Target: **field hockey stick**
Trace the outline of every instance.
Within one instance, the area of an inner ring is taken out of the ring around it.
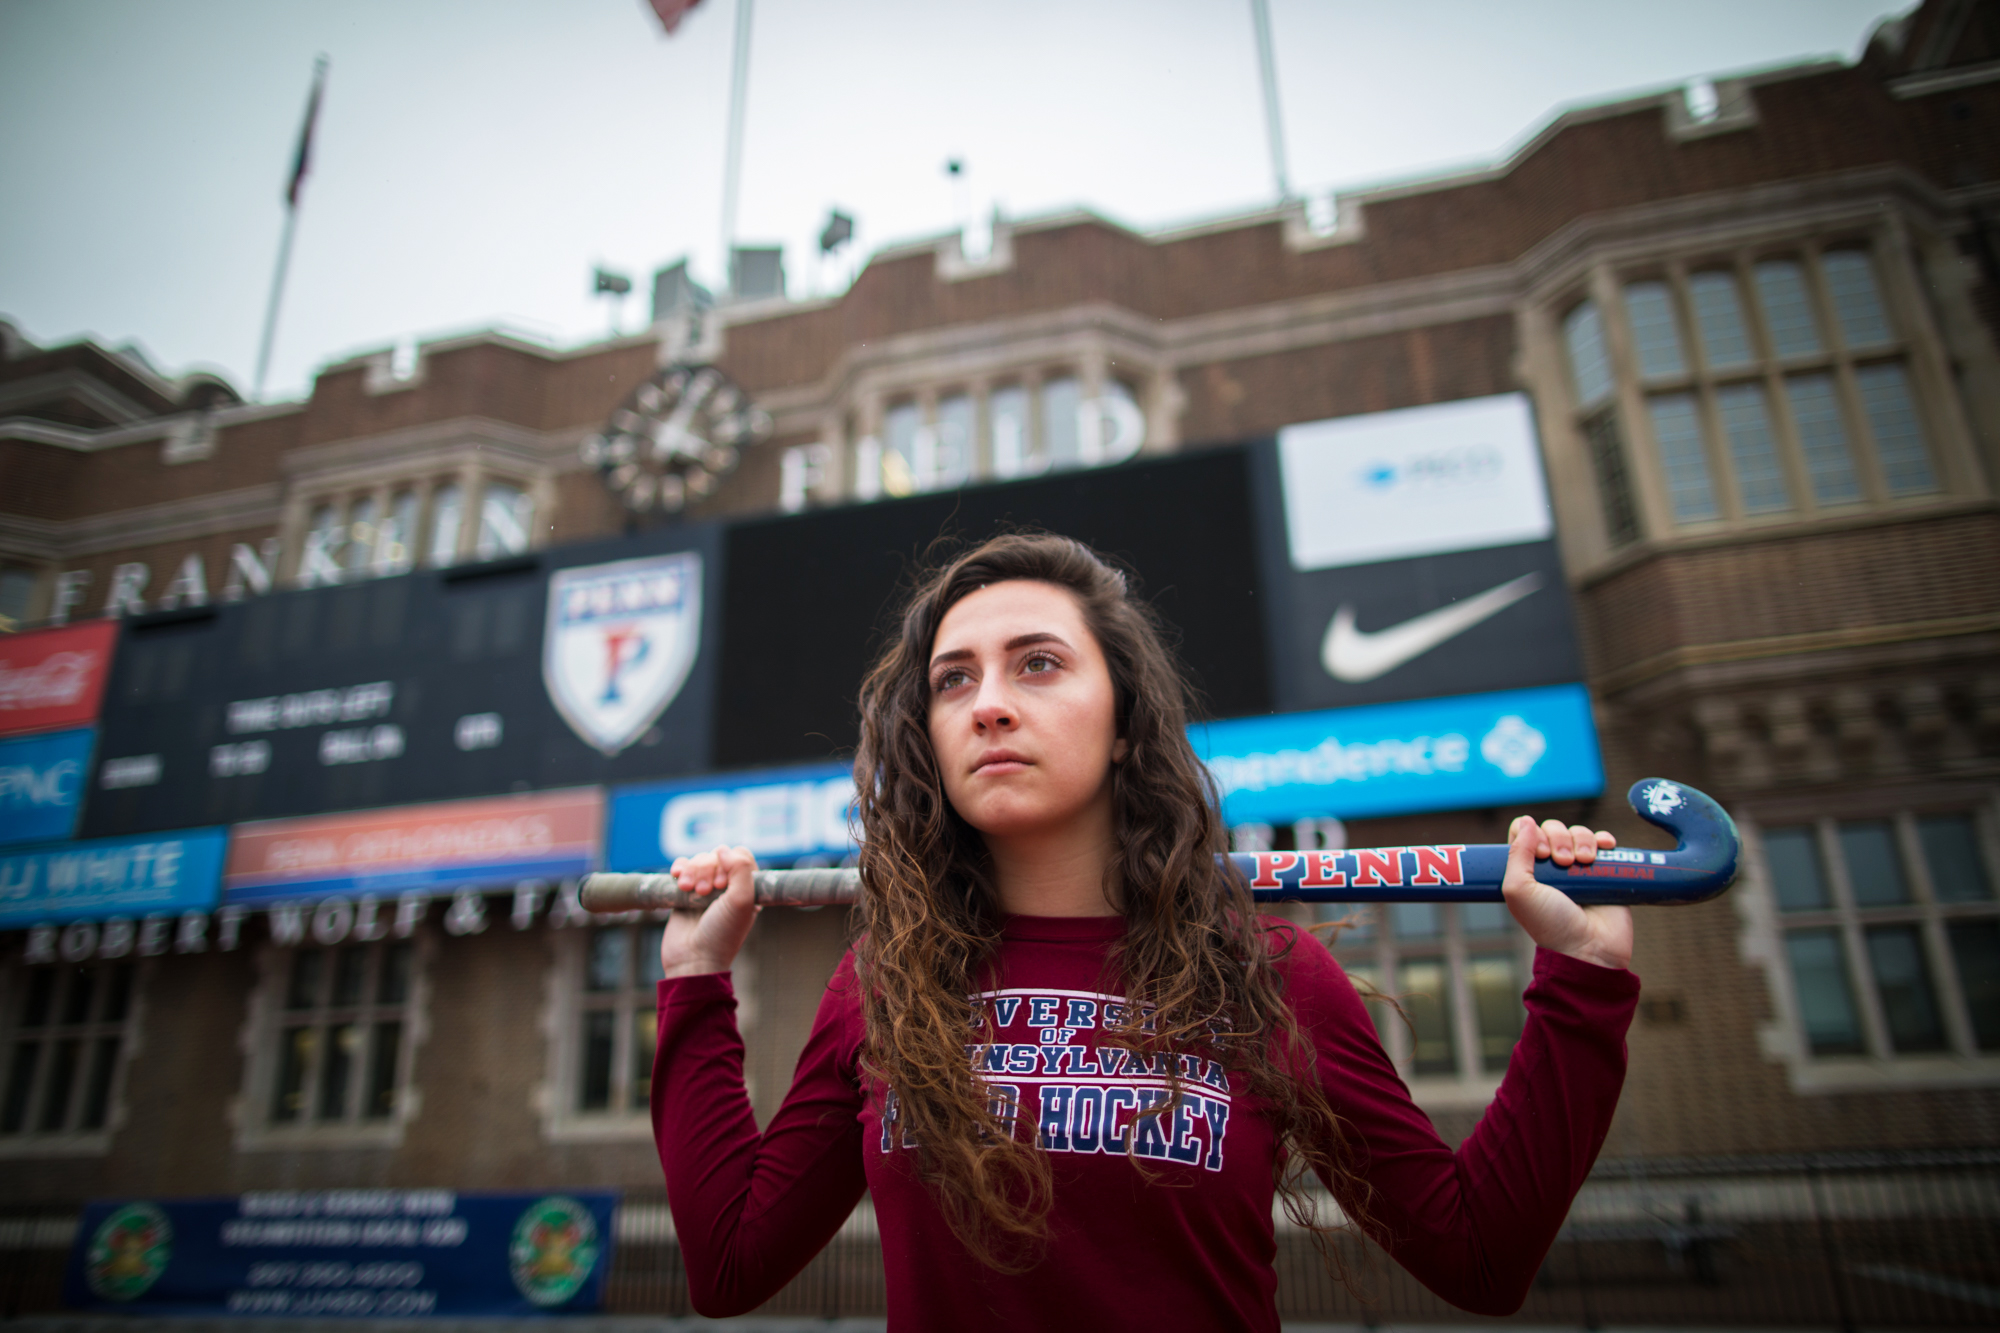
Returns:
[[[1626,800],[1640,817],[1676,837],[1674,850],[1600,849],[1593,864],[1558,867],[1552,860],[1537,860],[1535,878],[1584,904],[1679,905],[1701,902],[1724,892],[1736,878],[1741,843],[1733,820],[1714,800],[1690,786],[1650,777],[1631,786]],[[1509,851],[1507,844],[1443,844],[1329,851],[1302,850],[1228,854],[1218,858],[1249,882],[1253,898],[1260,902],[1499,902]],[[603,913],[670,908],[704,909],[718,896],[682,894],[674,875],[659,873],[596,873],[584,878],[579,899],[586,910]],[[860,891],[860,875],[855,868],[759,870],[753,880],[759,905],[811,907],[852,903]]]

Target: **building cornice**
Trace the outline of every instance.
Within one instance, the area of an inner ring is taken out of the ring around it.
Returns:
[[[1557,289],[1576,281],[1581,271],[1594,261],[1620,264],[1731,249],[1847,227],[1872,229],[1887,208],[1901,205],[1932,226],[1944,227],[1951,210],[1951,201],[1928,181],[1902,166],[1878,166],[1660,201],[1587,215],[1570,221],[1537,243],[1515,261],[1528,299],[1539,302],[1552,298]]]
[[[1812,538],[1865,529],[2000,513],[2000,504],[1989,498],[1956,498],[1907,500],[1857,511],[1741,524],[1709,532],[1643,540],[1620,548],[1602,562],[1577,576],[1573,581],[1578,592],[1589,591],[1638,566],[1663,558],[1717,549]]]
[[[1891,96],[1903,100],[1979,86],[2000,80],[2000,61],[1989,61],[1977,64],[1913,74],[1889,80],[1886,85]]]
[[[477,461],[500,461],[535,471],[559,462],[564,451],[573,453],[575,440],[587,429],[547,434],[491,418],[468,416],[436,421],[381,434],[357,437],[291,450],[279,463],[288,486],[309,489],[370,484],[377,481],[408,477],[414,470],[433,471],[439,467]]]
[[[1698,668],[1803,656],[1924,641],[1985,635],[1989,651],[2000,632],[2000,613],[1982,613],[1963,616],[1857,626],[1788,635],[1684,645],[1592,677],[1591,683],[1605,698],[1614,698],[1656,679]],[[1788,662],[1782,676],[1796,677],[1796,662]]]
[[[1115,359],[1120,352],[1137,362],[1157,365],[1164,353],[1160,323],[1108,302],[1090,302],[975,324],[954,325],[894,336],[847,348],[819,381],[759,393],[757,402],[775,418],[778,434],[809,427],[809,417],[853,396],[1000,376],[1071,360],[1087,347],[1103,348]]]
[[[1498,264],[1189,317],[1164,324],[1160,338],[1177,366],[1231,360],[1359,339],[1421,327],[1509,313],[1519,298],[1520,286],[1514,267]]]
[[[0,418],[0,442],[14,441],[45,445],[88,453],[139,443],[160,443],[189,423],[202,422],[219,429],[301,412],[304,406],[300,403],[231,405],[208,412],[185,411],[100,429],[78,428],[28,417]]]
[[[559,348],[504,328],[454,333],[417,343],[408,373],[398,375],[394,366],[396,347],[377,347],[344,355],[321,366],[314,374],[316,379],[358,371],[364,372],[364,390],[372,397],[421,388],[429,379],[429,362],[436,356],[474,348],[495,348],[529,356],[552,365],[630,348],[657,348],[663,337],[657,325],[643,330],[569,348]]]
[[[77,398],[120,426],[153,418],[156,413],[99,379],[73,367],[66,367],[0,384],[0,413],[60,398]]]
[[[0,552],[32,559],[57,561],[169,542],[274,526],[279,516],[280,487],[274,483],[266,484],[61,521],[51,521],[16,515],[0,515]]]

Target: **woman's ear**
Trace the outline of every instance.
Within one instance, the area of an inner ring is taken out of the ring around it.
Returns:
[[[1111,754],[1111,759],[1114,764],[1122,763],[1127,756],[1130,748],[1126,739],[1122,736],[1115,739]]]

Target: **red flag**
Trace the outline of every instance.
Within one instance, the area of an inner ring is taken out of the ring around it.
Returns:
[[[319,110],[327,63],[323,56],[316,61],[314,80],[286,193],[287,207],[296,208],[310,161],[311,148]]]
[[[696,6],[701,0],[648,0],[651,8],[663,26],[667,34],[672,35],[687,12]]]

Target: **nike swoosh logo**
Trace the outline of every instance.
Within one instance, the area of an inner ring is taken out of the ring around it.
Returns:
[[[1481,593],[1377,632],[1358,631],[1353,606],[1342,604],[1334,615],[1323,641],[1321,659],[1327,674],[1345,683],[1361,683],[1373,680],[1452,639],[1537,591],[1542,586],[1542,575],[1532,572]]]

